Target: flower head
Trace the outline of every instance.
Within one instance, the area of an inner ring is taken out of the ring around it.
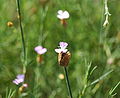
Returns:
[[[71,55],[69,51],[67,50],[69,49],[66,49],[68,45],[68,43],[64,42],[60,42],[59,45],[60,48],[59,49],[55,49],[55,52],[59,53],[58,54],[58,63],[62,66],[66,67],[68,65]]]
[[[46,51],[47,53],[47,49],[42,47],[43,46],[38,46],[33,49],[36,51],[39,55],[40,53],[40,55],[45,53]]]
[[[24,74],[20,74],[18,75],[17,75],[16,79],[13,80],[13,83],[17,85],[18,85],[23,82],[24,82],[25,75]]]
[[[58,13],[57,18],[62,19],[60,20],[67,19],[68,19],[70,15],[68,15],[70,14],[66,11],[59,10]]]
[[[55,49],[55,52],[59,53],[63,52],[61,53],[65,53],[69,50],[67,49],[66,49],[68,45],[68,43],[64,42],[60,42],[59,45],[60,49]]]

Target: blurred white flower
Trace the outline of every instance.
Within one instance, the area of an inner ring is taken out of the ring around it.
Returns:
[[[67,19],[68,19],[70,15],[68,15],[70,14],[66,11],[59,10],[57,16],[57,18],[62,19],[60,20]]]

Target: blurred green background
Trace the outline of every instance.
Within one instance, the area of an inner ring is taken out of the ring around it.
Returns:
[[[57,60],[57,55],[54,50],[58,46],[58,42],[63,41],[63,34],[65,34],[65,41],[69,44],[68,48],[72,55],[68,68],[70,82],[74,98],[77,98],[78,94],[82,91],[85,85],[85,75],[88,66],[91,61],[91,66],[90,70],[96,66],[97,66],[93,73],[89,78],[88,84],[92,82],[111,70],[113,70],[110,74],[93,85],[87,88],[83,97],[84,98],[108,98],[110,89],[114,87],[120,80],[120,19],[120,0],[108,0],[109,11],[111,15],[109,19],[109,25],[106,27],[102,27],[105,20],[104,11],[104,0],[20,0],[22,19],[23,28],[24,32],[27,51],[27,60],[28,62],[26,74],[25,81],[29,85],[22,94],[23,98],[69,98],[68,95],[65,79],[60,79],[59,75],[64,73],[63,68],[58,65]],[[16,90],[12,98],[18,98],[18,88],[20,88],[11,82],[15,79],[16,75],[22,73],[23,65],[21,59],[22,48],[22,44],[19,26],[16,1],[14,0],[0,0],[0,98],[8,98],[6,94],[7,92]],[[44,61],[41,66],[37,66],[36,59],[37,55],[34,50],[34,47],[41,44],[49,50],[44,56],[43,54]],[[70,13],[70,17],[67,21],[67,28],[63,28],[56,16],[58,10],[66,10]],[[120,86],[118,86],[113,93],[117,93],[113,98],[120,98]],[[9,21],[13,22],[13,27],[8,27],[7,24]],[[35,80],[36,74],[39,77],[38,81]]]

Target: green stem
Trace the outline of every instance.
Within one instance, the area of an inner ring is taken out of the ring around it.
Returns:
[[[25,64],[26,58],[26,51],[25,42],[23,28],[21,18],[21,13],[20,4],[20,0],[17,0],[17,7],[18,15],[19,23],[21,34],[22,44],[23,52],[24,64]],[[23,67],[23,73],[27,72],[26,71],[25,65]]]
[[[71,98],[73,98],[71,88],[69,81],[67,69],[65,66],[64,68],[66,79],[67,86],[70,97]]]

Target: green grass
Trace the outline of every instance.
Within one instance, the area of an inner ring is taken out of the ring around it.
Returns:
[[[108,0],[108,5],[109,11],[111,15],[109,18],[109,24],[106,28],[102,26],[105,20],[104,9],[104,0],[49,0],[45,6],[41,5],[40,0],[20,0],[22,22],[25,40],[27,55],[27,61],[26,72],[25,83],[28,83],[28,87],[20,95],[18,92],[19,87],[12,83],[15,78],[17,74],[23,73],[23,64],[24,62],[22,52],[23,54],[21,36],[19,24],[17,9],[17,5],[15,0],[0,0],[0,61],[0,97],[5,98],[17,98],[22,96],[24,98],[69,98],[67,89],[65,79],[62,80],[58,77],[60,73],[64,74],[64,71],[62,67],[60,67],[57,61],[57,53],[55,53],[54,49],[57,48],[59,42],[64,40],[69,44],[68,48],[71,53],[71,57],[70,62],[68,68],[70,84],[72,90],[73,98],[111,98],[115,94],[114,98],[119,98],[120,94],[120,88],[119,84],[120,78],[120,34],[120,24],[119,20],[120,14],[120,0]],[[66,29],[63,28],[56,16],[59,9],[66,10],[70,13],[70,18],[67,20],[68,24]],[[37,55],[33,48],[38,45],[42,45],[48,49],[48,52],[43,55],[44,61],[42,65],[38,66],[36,60]],[[12,21],[14,25],[12,27],[8,27],[6,23]],[[108,61],[112,59],[113,61],[110,65]]]

